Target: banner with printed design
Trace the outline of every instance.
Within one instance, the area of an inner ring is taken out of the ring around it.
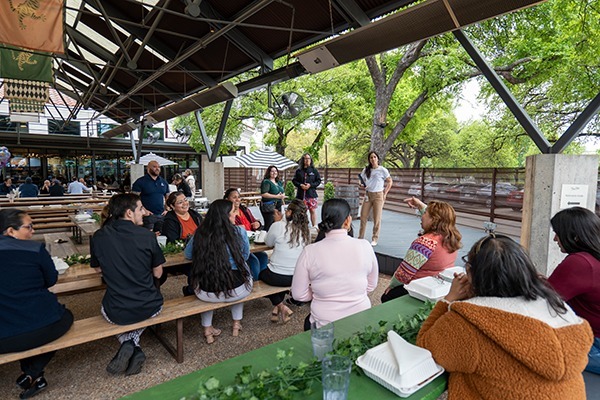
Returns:
[[[0,43],[22,47],[34,50],[56,53],[64,53],[63,34],[63,16],[64,0],[0,0]]]
[[[38,81],[49,82],[53,82],[52,56],[42,54],[30,52],[31,51],[13,47],[8,47],[4,48],[0,48],[0,77],[5,78]]]

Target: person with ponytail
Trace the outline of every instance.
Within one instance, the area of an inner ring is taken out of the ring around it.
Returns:
[[[304,329],[308,330],[313,322],[319,327],[328,323],[370,308],[371,303],[367,295],[377,287],[379,270],[377,260],[372,247],[367,241],[350,237],[347,233],[351,226],[350,206],[346,200],[333,198],[325,202],[322,208],[322,222],[318,224],[319,230],[325,232],[325,239],[305,247],[296,263],[291,290],[294,299],[298,301],[312,301],[310,313],[305,320]]]
[[[421,216],[421,225],[423,229],[423,234],[413,241],[404,258],[395,272],[387,288],[381,298],[382,303],[409,294],[403,286],[415,279],[437,275],[444,270],[454,266],[457,257],[458,251],[462,246],[461,242],[462,236],[456,227],[456,212],[449,203],[435,200],[426,205],[414,196],[404,200],[410,207],[418,209]]]
[[[600,375],[600,218],[590,210],[580,207],[572,207],[558,212],[550,221],[555,234],[554,239],[562,252],[567,254],[563,261],[558,265],[547,280],[551,285],[572,308],[576,314],[588,321],[594,333],[594,343],[589,351],[586,371]]]
[[[361,209],[359,239],[364,238],[366,230],[368,217],[372,208],[373,211],[373,229],[371,243],[372,247],[377,245],[379,236],[383,207],[387,194],[392,186],[392,179],[388,170],[379,164],[380,160],[378,155],[374,150],[368,153],[368,164],[359,175],[361,180],[361,186],[365,187],[366,193]]]

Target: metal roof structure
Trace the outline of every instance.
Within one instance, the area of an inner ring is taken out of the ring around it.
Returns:
[[[356,45],[341,49],[344,62],[369,54],[368,46],[373,46],[372,54],[383,48],[394,48],[400,43],[407,43],[538,3],[542,0],[333,0],[65,0],[65,27],[66,55],[55,55],[55,87],[78,102],[72,110],[74,114],[81,108],[90,108],[122,124],[139,120],[141,116],[157,112],[160,108],[185,100],[196,93],[202,98],[202,92],[250,70],[247,80],[237,84],[237,92],[221,91],[222,98],[213,94],[206,102],[224,101],[268,83],[297,76],[307,72],[297,61],[273,72],[274,60],[349,30],[360,28],[352,32],[354,41],[364,49],[355,56],[347,52]],[[392,44],[368,42],[373,32],[358,33],[387,19],[402,7],[421,10],[385,32],[387,36],[393,36]],[[193,102],[174,109],[186,110],[197,108]],[[164,117],[173,118],[174,112],[163,112]],[[337,38],[339,58],[339,46],[346,34]],[[438,24],[443,30],[430,29]]]

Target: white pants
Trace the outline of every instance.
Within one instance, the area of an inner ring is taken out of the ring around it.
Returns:
[[[214,303],[223,302],[235,302],[248,296],[252,290],[252,281],[250,281],[249,290],[244,284],[232,290],[232,296],[226,297],[224,293],[214,294],[216,293],[201,291],[196,291],[196,296],[202,301]],[[231,305],[232,320],[241,320],[243,317],[243,303]],[[212,326],[213,311],[208,311],[201,314],[202,327],[207,327]]]

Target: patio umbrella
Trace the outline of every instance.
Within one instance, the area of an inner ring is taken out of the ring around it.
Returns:
[[[160,166],[171,165],[177,165],[177,163],[175,162],[155,154],[151,152],[141,157],[140,156],[139,164],[146,165],[151,161],[156,161],[158,162]],[[133,161],[129,164],[134,164],[135,162]]]
[[[267,168],[272,165],[276,166],[280,170],[284,170],[293,167],[295,167],[299,164],[275,152],[266,150],[257,150],[250,153],[235,157],[234,159],[240,163],[243,167],[258,168]]]

